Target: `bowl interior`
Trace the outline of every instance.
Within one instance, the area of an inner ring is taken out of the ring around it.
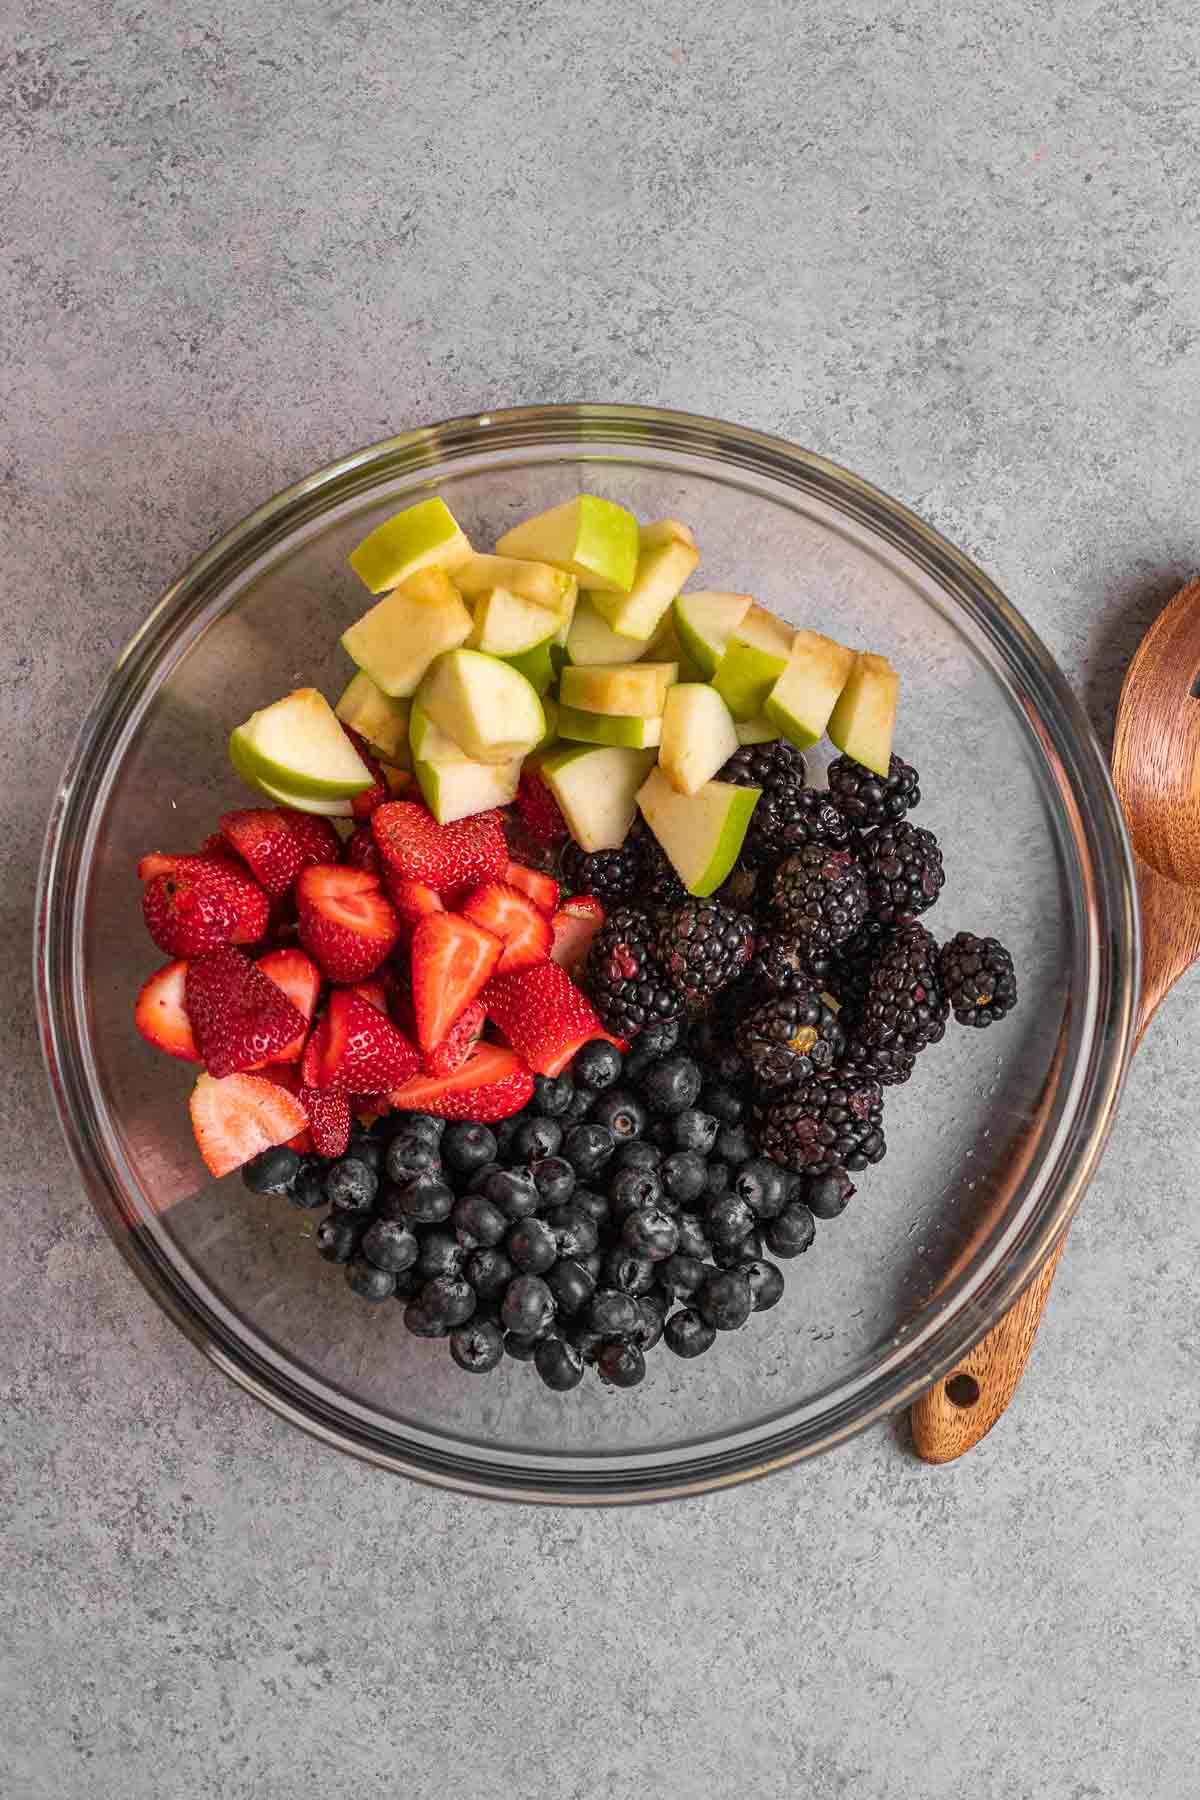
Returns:
[[[742,459],[708,440],[608,442],[573,419],[533,442],[498,443],[478,424],[456,445],[427,441],[419,466],[387,447],[309,485],[177,593],[102,705],[104,725],[72,774],[50,890],[64,962],[50,989],[60,1051],[90,1090],[82,1153],[111,1222],[156,1290],[227,1368],[308,1425],[381,1459],[466,1485],[550,1493],[665,1491],[753,1470],[852,1430],[955,1354],[1047,1244],[1098,1141],[1123,1055],[1121,999],[1134,953],[1124,905],[1129,877],[1109,795],[1083,791],[1100,766],[1027,646],[967,574],[877,498],[813,459]],[[919,821],[939,834],[949,879],[929,923],[940,938],[964,928],[1001,936],[1015,956],[1023,998],[1014,1018],[983,1034],[954,1027],[885,1104],[889,1152],[839,1220],[821,1225],[812,1251],[787,1265],[784,1301],[692,1365],[657,1352],[643,1388],[614,1396],[592,1378],[568,1398],[551,1395],[523,1364],[474,1381],[452,1365],[444,1346],[410,1338],[399,1305],[366,1306],[314,1252],[314,1216],[204,1176],[187,1127],[189,1072],[146,1049],[131,1026],[131,999],[157,958],[140,925],[135,863],[145,850],[194,848],[226,807],[250,803],[226,761],[227,731],[252,710],[302,681],[336,696],[349,673],[337,636],[367,602],[345,559],[354,542],[389,512],[425,491],[441,491],[475,542],[485,547],[513,521],[586,487],[649,517],[677,516],[693,526],[704,556],[695,584],[746,591],[789,620],[886,654],[903,673],[897,749],[922,772]]]

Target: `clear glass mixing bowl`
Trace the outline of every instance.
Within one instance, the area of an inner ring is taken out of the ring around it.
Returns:
[[[1094,1169],[1116,1101],[1129,1047],[1139,950],[1129,849],[1105,765],[1081,710],[1042,645],[985,575],[920,520],[843,469],[782,441],[704,418],[634,408],[581,406],[516,410],[418,430],[347,457],[263,505],[198,560],[159,603],[115,667],[81,731],[50,821],[41,877],[35,948],[46,1058],[66,1134],[91,1200],[139,1278],[194,1342],[248,1392],[324,1440],[394,1470],[473,1493],[543,1501],[625,1501],[691,1493],[746,1479],[828,1447],[910,1400],[945,1372],[1006,1309],[1061,1234]],[[137,856],[197,846],[222,809],[247,802],[226,761],[227,731],[253,709],[302,681],[338,693],[347,673],[337,635],[365,604],[346,553],[383,516],[439,490],[477,543],[582,488],[611,496],[644,517],[681,516],[698,533],[703,585],[749,591],[784,617],[886,654],[904,674],[898,748],[922,770],[921,820],[940,834],[949,884],[931,923],[941,937],[964,928],[1001,935],[1015,953],[1024,999],[1013,1019],[983,1034],[956,1029],[887,1100],[888,1156],[804,1258],[788,1263],[785,1300],[692,1365],[657,1352],[641,1389],[610,1394],[593,1378],[567,1397],[550,1394],[523,1364],[477,1380],[458,1372],[441,1346],[407,1336],[399,1305],[365,1306],[311,1246],[312,1216],[203,1176],[185,1111],[191,1073],[148,1049],[133,1030],[131,1000],[156,958],[138,919]]]

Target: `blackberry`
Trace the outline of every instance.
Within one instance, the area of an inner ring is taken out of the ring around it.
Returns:
[[[916,1053],[943,1038],[949,1007],[940,983],[937,945],[930,932],[913,920],[898,930],[869,977],[865,998],[851,1007],[847,1063],[887,1085],[908,1079]]]
[[[756,933],[754,950],[739,988],[739,995],[744,995],[748,1002],[761,1002],[805,988],[810,984],[813,972],[798,940],[787,932],[768,927]]]
[[[821,997],[814,985],[800,987],[752,1011],[739,1025],[736,1042],[761,1089],[779,1091],[790,1089],[816,1072],[831,1070],[843,1054],[844,1036],[837,1014]]]
[[[650,911],[678,905],[688,898],[688,890],[656,838],[640,818],[630,832],[625,845],[639,857],[638,898]]]
[[[661,968],[688,1012],[700,1011],[743,970],[752,953],[754,942],[754,923],[748,916],[734,911],[713,900],[689,897],[686,902],[661,914],[654,945]]]
[[[802,951],[809,956],[828,954],[857,931],[868,914],[868,888],[862,869],[848,851],[815,844],[785,858],[774,874],[771,899],[774,923],[797,940]]]
[[[813,841],[806,821],[812,805],[804,799],[806,770],[803,756],[784,739],[741,747],[722,767],[716,779],[743,787],[755,787],[761,790],[741,851],[742,864],[751,866],[776,861],[792,849]],[[840,828],[840,841],[845,844],[847,833],[844,822],[830,809]],[[788,838],[789,830],[801,833],[794,843]]]
[[[637,847],[628,840],[618,848],[586,853],[573,841],[568,841],[561,852],[560,871],[563,882],[576,893],[595,894],[607,907],[632,898],[638,893],[641,880],[641,861]]]
[[[665,976],[653,953],[653,926],[645,913],[634,907],[618,907],[592,939],[583,983],[609,1032],[631,1041],[648,1025],[653,1028],[678,1015],[682,1008],[682,1000]]]
[[[1017,989],[1012,956],[995,938],[979,938],[968,932],[959,932],[940,951],[939,968],[944,993],[957,1021],[980,1029],[1005,1017],[1016,1005]]]
[[[887,927],[928,910],[937,899],[945,880],[941,850],[933,833],[903,820],[895,825],[881,827],[861,839],[859,856],[866,879],[870,917]]]
[[[759,884],[762,870],[756,866],[747,865],[740,856],[732,872],[715,892],[713,897],[720,903],[736,911],[752,913],[756,910]]]
[[[827,773],[830,798],[844,818],[859,832],[899,822],[919,804],[921,798],[917,771],[892,753],[887,777],[883,777],[847,756],[840,756],[830,764]]]
[[[887,1150],[882,1125],[882,1091],[877,1082],[849,1072],[831,1081],[811,1077],[784,1100],[757,1115],[759,1145],[762,1153],[796,1172],[818,1174],[838,1167],[855,1172],[880,1161]]]
[[[869,918],[859,929],[825,960],[820,974],[825,987],[848,1013],[865,999],[872,973],[890,944],[893,932]]]

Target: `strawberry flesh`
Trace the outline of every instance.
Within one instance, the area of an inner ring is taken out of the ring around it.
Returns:
[[[305,1027],[290,1046],[276,1059],[281,1062],[298,1062],[302,1056],[308,1034],[308,1027],[315,1013],[321,987],[321,974],[310,958],[296,948],[284,948],[268,952],[258,958],[256,967],[281,989],[305,1020]]]
[[[180,959],[168,963],[148,979],[139,992],[134,1009],[135,1026],[146,1041],[167,1054],[180,1060],[198,1062],[202,1060],[186,1009],[185,992],[187,961]]]
[[[341,1093],[304,1086],[300,1086],[297,1095],[307,1117],[312,1150],[319,1155],[333,1158],[342,1157],[348,1146],[352,1121],[351,1109],[347,1098]]]
[[[519,1112],[534,1095],[533,1076],[524,1063],[511,1050],[481,1042],[455,1073],[445,1077],[419,1076],[389,1094],[390,1105],[399,1110],[423,1111],[442,1118],[493,1122]]]
[[[564,968],[574,977],[583,969],[594,937],[604,921],[604,908],[596,896],[578,896],[564,902],[551,920],[554,938],[551,956],[553,961]]]
[[[494,976],[482,994],[488,1015],[534,1072],[550,1076],[559,1074],[585,1042],[604,1034],[602,1024],[588,999],[558,964],[550,961],[539,966]]]
[[[550,920],[526,893],[504,882],[487,883],[473,890],[462,907],[463,915],[501,939],[504,947],[497,968],[497,974],[528,967],[548,959],[553,943],[553,930]]]
[[[422,1055],[422,1068],[424,1073],[435,1076],[446,1076],[455,1072],[467,1059],[481,1035],[486,1019],[486,1013],[482,1001],[476,1000],[466,1007],[443,1040]]]
[[[329,980],[349,984],[372,975],[394,949],[399,933],[399,920],[391,903],[380,890],[379,880],[367,871],[322,863],[304,870],[296,886],[300,941]]]
[[[468,919],[449,913],[432,913],[419,921],[412,938],[412,999],[420,1046],[426,1052],[444,1039],[462,1012],[478,995],[499,962],[503,947],[497,936]]]
[[[413,1045],[381,1011],[353,991],[339,990],[331,996],[325,1020],[326,1044],[321,1060],[320,1086],[346,1094],[382,1093],[409,1080],[420,1068],[420,1059]]]
[[[249,808],[226,813],[220,819],[222,837],[246,863],[272,901],[288,894],[304,867],[337,860],[341,854],[341,841],[328,820],[288,808]]]
[[[551,917],[558,908],[560,895],[559,884],[550,875],[511,860],[506,866],[503,877],[505,883],[524,892],[543,913]]]
[[[228,944],[189,961],[185,981],[185,1001],[195,1040],[209,1073],[217,1078],[250,1070],[281,1058],[307,1028],[307,1021],[280,988],[239,950]]]
[[[398,878],[423,883],[441,893],[467,882],[477,883],[501,876],[509,858],[500,814],[495,811],[477,814],[448,825],[439,825],[424,805],[409,801],[391,801],[376,809],[370,823],[383,858]]]
[[[190,1099],[189,1110],[196,1141],[207,1168],[217,1178],[245,1164],[266,1149],[288,1142],[307,1128],[306,1114],[298,1098],[278,1083],[258,1075],[241,1073],[219,1078],[204,1073],[198,1077]]]

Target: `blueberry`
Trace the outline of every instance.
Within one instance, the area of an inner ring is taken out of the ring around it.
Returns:
[[[788,1172],[766,1157],[752,1157],[732,1171],[731,1182],[733,1192],[748,1205],[757,1217],[764,1220],[777,1217],[787,1204],[789,1188]]]
[[[591,1328],[607,1339],[631,1335],[636,1329],[641,1316],[634,1297],[631,1293],[610,1288],[596,1290],[584,1315]]]
[[[536,1212],[540,1203],[540,1197],[531,1171],[526,1167],[517,1167],[498,1171],[479,1190],[511,1220],[524,1219]]]
[[[558,1245],[554,1232],[543,1219],[532,1217],[518,1221],[510,1227],[506,1240],[507,1254],[518,1269],[529,1275],[540,1275],[553,1266],[558,1257]]]
[[[399,1301],[406,1302],[414,1298],[424,1284],[424,1278],[416,1265],[396,1274],[394,1294]]]
[[[563,1140],[563,1128],[557,1119],[532,1115],[524,1117],[512,1137],[509,1147],[510,1154],[523,1162],[535,1163],[542,1158],[555,1156],[560,1148]]]
[[[487,1125],[469,1121],[457,1121],[448,1125],[441,1140],[440,1153],[446,1168],[459,1175],[471,1174],[497,1157],[497,1139]]]
[[[420,1248],[416,1235],[401,1223],[377,1219],[367,1228],[362,1241],[362,1254],[373,1265],[394,1275],[408,1269],[416,1262]]]
[[[704,1086],[700,1098],[705,1110],[717,1118],[722,1125],[737,1125],[745,1113],[745,1100],[735,1088],[722,1082]]]
[[[594,1091],[587,1087],[577,1087],[572,1095],[569,1103],[561,1118],[564,1130],[589,1118],[592,1104],[595,1098]]]
[[[538,1192],[540,1205],[544,1208],[562,1205],[572,1197],[575,1189],[577,1177],[570,1163],[558,1156],[547,1156],[533,1164],[532,1171],[534,1182]]]
[[[508,1159],[512,1139],[527,1113],[523,1111],[495,1123],[492,1128],[497,1141],[497,1157],[502,1163]]]
[[[672,1052],[680,1042],[683,1029],[683,1020],[675,1019],[657,1023],[640,1034],[624,1063],[624,1079],[630,1083],[636,1082],[653,1065]]]
[[[808,1182],[806,1190],[801,1186],[808,1208],[815,1217],[828,1220],[839,1216],[857,1190],[846,1169],[835,1168],[824,1174],[813,1178]]]
[[[631,1212],[646,1207],[658,1207],[663,1195],[662,1183],[654,1169],[620,1169],[611,1179],[608,1192],[611,1219],[614,1225],[620,1226]]]
[[[696,1306],[702,1317],[717,1330],[730,1331],[738,1329],[746,1323],[753,1309],[753,1300],[749,1282],[743,1269],[714,1272],[706,1280],[696,1297]]]
[[[716,1156],[726,1163],[735,1166],[745,1162],[755,1154],[753,1145],[745,1127],[739,1124],[730,1126],[722,1126],[718,1133],[715,1146]]]
[[[596,1279],[578,1260],[560,1260],[546,1275],[546,1283],[554,1297],[559,1315],[566,1317],[574,1316],[591,1298],[596,1288]]]
[[[713,1150],[720,1124],[715,1116],[691,1106],[673,1115],[671,1122],[674,1145],[680,1150],[694,1151],[706,1157]]]
[[[417,1304],[426,1317],[448,1329],[453,1329],[470,1319],[476,1307],[476,1296],[467,1282],[458,1275],[442,1274],[428,1280],[417,1296]]]
[[[332,1212],[318,1224],[315,1235],[315,1242],[318,1254],[326,1261],[341,1264],[348,1263],[355,1252],[366,1224],[365,1216],[340,1212]]]
[[[656,1268],[657,1284],[662,1292],[674,1299],[685,1301],[691,1298],[699,1289],[708,1275],[704,1262],[696,1256],[678,1250]]]
[[[664,1339],[669,1349],[682,1358],[689,1359],[699,1356],[710,1348],[716,1337],[716,1330],[694,1309],[686,1308],[674,1314],[667,1320],[664,1332]]]
[[[755,1225],[755,1215],[747,1203],[735,1193],[731,1192],[712,1198],[706,1206],[704,1221],[707,1234],[714,1244],[721,1246],[733,1245],[741,1241]]]
[[[446,1121],[434,1115],[418,1112],[400,1114],[395,1135],[413,1133],[436,1145],[441,1138],[446,1128]]]
[[[501,1310],[501,1321],[507,1331],[525,1337],[537,1337],[543,1333],[555,1317],[555,1302],[550,1288],[536,1273],[522,1273],[513,1279],[504,1293]]]
[[[294,1207],[307,1210],[318,1208],[327,1204],[324,1188],[324,1168],[316,1158],[306,1158],[296,1176],[288,1197]]]
[[[457,1200],[450,1216],[452,1226],[459,1243],[468,1251],[498,1245],[510,1225],[506,1214],[492,1201],[479,1193],[470,1193]]]
[[[599,1236],[597,1223],[586,1210],[568,1204],[554,1208],[544,1220],[556,1237],[558,1256],[569,1259],[589,1254],[597,1248]]]
[[[586,1315],[577,1315],[564,1323],[562,1336],[576,1349],[586,1362],[593,1362],[606,1341],[604,1335],[596,1331],[587,1320]]]
[[[594,1039],[585,1044],[576,1055],[571,1066],[571,1073],[575,1083],[582,1083],[598,1092],[611,1087],[620,1079],[623,1063],[622,1055],[615,1046],[601,1039]]]
[[[616,1150],[609,1173],[614,1174],[619,1170],[629,1168],[646,1168],[658,1170],[664,1160],[662,1151],[658,1146],[642,1140],[620,1143]]]
[[[437,1277],[457,1277],[461,1275],[464,1267],[467,1253],[455,1237],[448,1230],[425,1230],[419,1241],[418,1269],[427,1281]]]
[[[486,1373],[496,1368],[503,1356],[504,1344],[503,1334],[494,1322],[474,1319],[455,1329],[450,1334],[450,1353],[456,1364],[468,1373]]]
[[[551,1336],[536,1343],[533,1359],[538,1374],[545,1385],[553,1391],[566,1392],[577,1386],[584,1376],[584,1361],[579,1351],[561,1337]]]
[[[607,1286],[621,1292],[639,1297],[651,1291],[655,1280],[655,1265],[649,1258],[630,1251],[619,1243],[604,1254],[602,1277]]]
[[[429,1173],[436,1175],[441,1174],[442,1162],[438,1144],[423,1136],[410,1130],[396,1136],[388,1146],[384,1160],[384,1169],[389,1178],[399,1186],[404,1186],[421,1175]]]
[[[677,1204],[684,1206],[697,1199],[704,1191],[707,1173],[707,1166],[703,1156],[694,1150],[679,1150],[665,1158],[661,1166],[661,1179],[665,1196]]]
[[[264,1150],[241,1168],[243,1185],[252,1192],[263,1195],[283,1195],[290,1191],[301,1169],[301,1158],[297,1152],[284,1144]]]
[[[592,1277],[594,1284],[598,1286],[602,1277],[605,1260],[605,1253],[598,1249],[588,1254],[574,1259]]]
[[[653,1118],[646,1129],[646,1137],[659,1151],[663,1157],[677,1147],[675,1142],[672,1118],[666,1115]]]
[[[730,1172],[728,1166],[718,1159],[708,1161],[703,1192],[706,1199],[711,1199],[728,1191],[730,1184]]]
[[[610,1129],[617,1141],[635,1139],[641,1136],[647,1124],[647,1110],[633,1093],[620,1089],[613,1089],[601,1094],[591,1106],[591,1120]]]
[[[755,1312],[767,1311],[774,1307],[783,1295],[785,1283],[782,1271],[772,1262],[760,1258],[743,1266],[743,1271],[750,1285]]]
[[[631,1211],[625,1219],[622,1228],[622,1242],[630,1252],[653,1263],[661,1262],[674,1253],[678,1245],[678,1231],[673,1217],[660,1207],[642,1207]]]
[[[403,1317],[406,1329],[414,1335],[424,1338],[440,1338],[448,1335],[450,1327],[441,1321],[433,1318],[421,1307],[419,1295],[406,1303]]]
[[[346,1279],[352,1290],[362,1298],[373,1303],[381,1302],[393,1296],[395,1285],[395,1276],[393,1272],[378,1267],[360,1255],[350,1260],[346,1267]]]
[[[801,1254],[809,1248],[815,1236],[815,1223],[811,1211],[799,1201],[790,1201],[776,1218],[767,1222],[763,1233],[767,1249],[775,1256],[790,1258]]]
[[[602,1378],[611,1385],[623,1388],[631,1388],[639,1384],[645,1377],[645,1361],[642,1351],[635,1342],[613,1342],[605,1345],[599,1354],[598,1365]]]
[[[634,1341],[644,1353],[655,1347],[662,1338],[665,1323],[666,1303],[660,1296],[653,1294],[639,1298],[638,1303],[640,1318],[634,1333]]]
[[[504,1349],[507,1355],[515,1360],[526,1362],[533,1361],[539,1339],[508,1331],[504,1338]]]
[[[491,1176],[503,1171],[503,1167],[499,1162],[489,1161],[473,1171],[466,1181],[462,1191],[469,1193],[486,1193]]]
[[[428,1174],[414,1178],[399,1190],[398,1203],[404,1216],[423,1224],[437,1224],[449,1218],[455,1203],[455,1197],[451,1189],[434,1175]]]
[[[571,1205],[578,1210],[586,1212],[596,1225],[599,1232],[606,1229],[610,1221],[609,1201],[605,1196],[590,1189],[577,1187],[571,1197]]]
[[[382,1171],[384,1147],[380,1139],[367,1130],[355,1125],[351,1130],[345,1154],[365,1163],[374,1170],[377,1175]]]
[[[676,1222],[680,1251],[703,1262],[708,1259],[710,1252],[710,1244],[702,1222],[694,1213],[682,1212],[676,1218]]]
[[[467,1257],[463,1267],[463,1276],[474,1289],[479,1301],[499,1300],[516,1272],[508,1256],[499,1248],[492,1247],[474,1250]]]
[[[656,1112],[675,1113],[694,1106],[702,1087],[702,1073],[698,1064],[689,1057],[676,1054],[656,1062],[645,1074],[642,1081],[642,1090],[651,1109]]]
[[[378,1187],[378,1177],[368,1165],[355,1159],[344,1158],[329,1165],[326,1171],[324,1185],[325,1195],[334,1207],[347,1211],[364,1211],[370,1209],[375,1199]]]
[[[588,1179],[597,1174],[613,1157],[616,1141],[613,1131],[599,1124],[590,1122],[573,1126],[567,1133],[562,1148],[562,1154],[581,1179]]]
[[[759,1230],[755,1227],[741,1239],[729,1245],[714,1245],[711,1258],[718,1268],[723,1269],[742,1267],[763,1257],[765,1245]]]
[[[534,1096],[531,1104],[535,1112],[547,1118],[560,1118],[566,1111],[574,1094],[574,1083],[571,1076],[566,1074],[553,1077],[534,1075]]]

